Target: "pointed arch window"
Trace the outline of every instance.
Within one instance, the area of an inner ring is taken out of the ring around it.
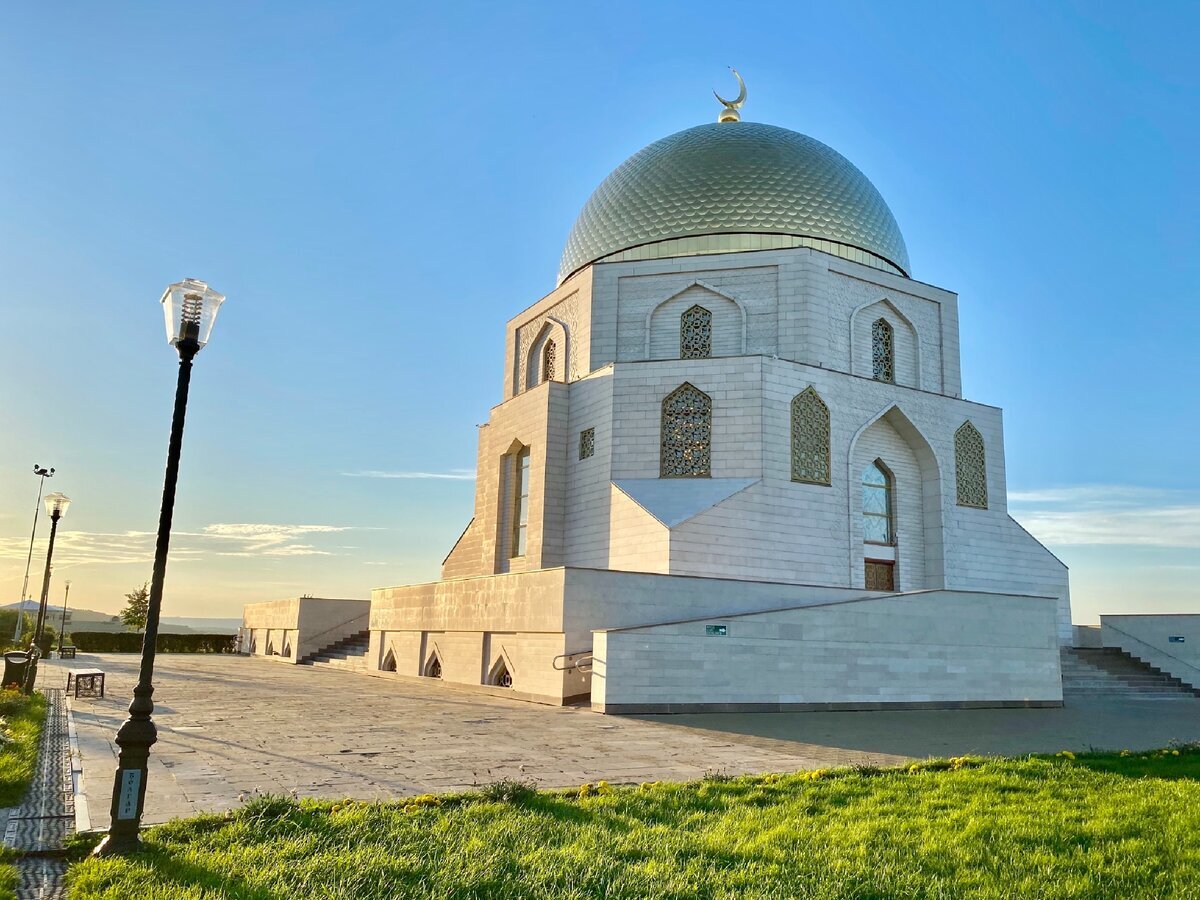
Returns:
[[[511,688],[513,684],[512,676],[506,663],[505,659],[501,657],[494,666],[489,676],[489,684],[496,686],[507,688]]]
[[[828,407],[811,385],[794,398],[791,405],[791,453],[792,465],[791,476],[793,481],[824,485],[831,485],[830,440],[830,415]]]
[[[547,339],[543,347],[541,357],[541,370],[543,382],[556,380],[557,370],[557,347],[556,342],[552,339]]]
[[[442,679],[442,665],[438,653],[435,651],[428,660],[422,674],[426,677],[438,679]]]
[[[712,402],[710,397],[686,381],[663,400],[661,416],[660,460],[660,477],[709,477],[711,473]]]
[[[682,314],[680,326],[680,359],[698,358],[708,358],[712,356],[712,312],[700,305],[694,305]]]
[[[862,475],[862,519],[863,539],[865,543],[888,545],[895,544],[893,509],[893,479],[891,473],[879,459],[865,466]]]
[[[873,376],[876,380],[894,383],[895,379],[895,354],[894,331],[892,326],[885,318],[879,318],[872,325],[872,354]]]
[[[986,509],[988,505],[988,497],[985,446],[982,435],[971,422],[967,421],[955,432],[955,455],[957,498],[957,505]]]
[[[388,672],[397,672],[397,664],[393,650],[389,649],[380,667],[381,671]]]

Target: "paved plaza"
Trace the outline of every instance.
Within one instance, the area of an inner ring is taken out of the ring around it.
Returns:
[[[159,654],[154,692],[159,739],[152,753],[146,821],[237,807],[241,797],[258,792],[332,798],[380,799],[469,788],[504,778],[530,779],[545,787],[563,787],[603,779],[614,783],[694,779],[713,771],[731,774],[789,770],[860,763],[895,764],[913,758],[969,754],[1013,754],[1096,748],[1141,749],[1200,739],[1200,700],[1093,702],[1056,709],[718,714],[641,717],[602,716],[584,708],[556,708],[469,693],[445,686],[289,665],[267,659],[209,655]],[[42,683],[59,688],[65,681],[64,667],[100,667],[109,674],[105,699],[70,699],[93,828],[105,828],[116,752],[112,739],[125,714],[136,678],[138,657],[132,654],[82,655],[73,662],[43,661]]]

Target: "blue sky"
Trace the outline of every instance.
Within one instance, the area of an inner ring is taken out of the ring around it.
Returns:
[[[365,596],[370,587],[430,579],[471,514],[476,426],[500,397],[503,322],[550,290],[565,237],[588,194],[615,165],[650,141],[716,116],[710,89],[734,90],[725,66],[737,65],[750,87],[744,118],[797,129],[834,146],[867,174],[889,203],[907,239],[915,277],[959,292],[965,396],[1004,407],[1011,511],[1071,566],[1076,621],[1094,621],[1098,612],[1200,610],[1200,496],[1195,353],[1200,285],[1200,71],[1194,62],[1200,7],[1193,3],[375,4],[369,3],[11,4],[0,37],[0,602],[19,598],[34,496],[33,462],[59,468],[51,486],[72,495],[52,597],[70,577],[73,603],[113,611],[148,576],[175,370],[156,301],[167,282],[203,277],[230,297],[194,373],[165,614],[235,616],[244,601],[290,595]],[[373,478],[361,471],[459,476]]]

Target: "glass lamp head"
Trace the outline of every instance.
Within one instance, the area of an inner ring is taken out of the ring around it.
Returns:
[[[60,492],[53,492],[45,496],[45,506],[47,515],[53,518],[60,518],[64,516],[71,501],[66,495]]]
[[[168,341],[173,347],[189,341],[195,342],[197,351],[208,342],[220,306],[226,297],[214,291],[205,282],[194,279],[186,279],[168,286],[161,299]]]

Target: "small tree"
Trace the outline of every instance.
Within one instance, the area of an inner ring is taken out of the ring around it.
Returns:
[[[124,625],[137,631],[143,631],[146,626],[148,612],[149,598],[148,581],[139,588],[125,595],[127,599],[127,605],[120,615],[120,619]]]

